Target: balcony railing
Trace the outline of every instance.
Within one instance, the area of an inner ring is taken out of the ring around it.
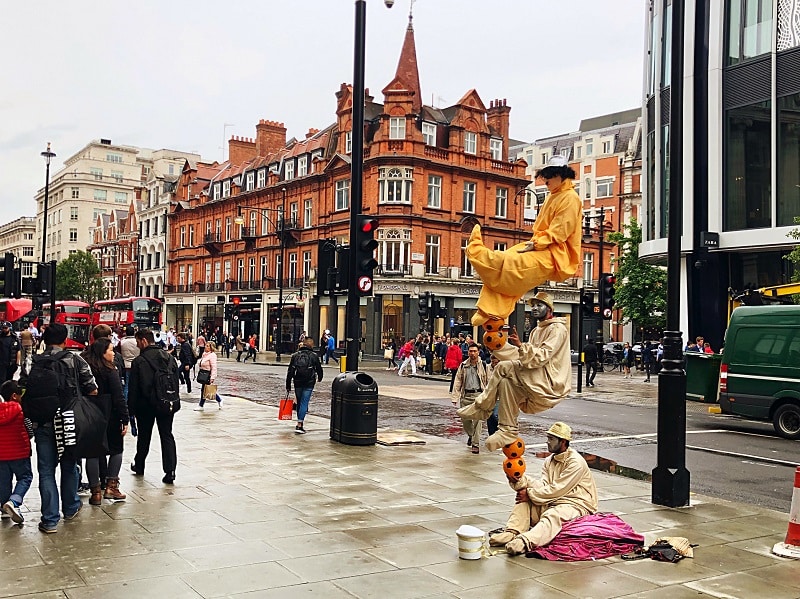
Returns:
[[[378,275],[391,277],[392,276],[400,276],[409,275],[411,272],[411,266],[407,264],[406,265],[386,264],[378,265],[376,271]]]
[[[426,267],[425,272],[425,276],[448,276],[450,273],[449,267],[441,267],[436,268],[430,268]]]
[[[222,243],[222,237],[221,233],[205,233],[203,239],[203,244],[215,244]]]

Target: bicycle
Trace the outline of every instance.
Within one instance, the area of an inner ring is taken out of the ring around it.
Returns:
[[[607,353],[603,358],[600,370],[603,372],[609,372],[614,371],[621,368],[621,361],[617,356],[613,354]]]

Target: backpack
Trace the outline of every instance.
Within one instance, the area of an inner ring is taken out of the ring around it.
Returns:
[[[159,360],[156,362],[148,358],[146,354],[139,354],[153,370],[153,380],[154,402],[157,414],[166,415],[173,414],[181,409],[178,369],[174,359],[168,356],[169,359],[164,359],[163,350],[159,352]]]
[[[307,350],[301,350],[293,357],[294,363],[294,374],[293,378],[296,385],[297,383],[306,384],[316,382],[317,376],[316,369],[313,363],[312,352]]]
[[[69,379],[69,367],[62,362],[61,358],[71,353],[67,350],[63,350],[52,354],[33,355],[32,360],[32,365],[25,383],[25,390],[21,401],[23,412],[25,417],[36,423],[45,423],[52,422],[59,407],[67,404],[75,393]]]

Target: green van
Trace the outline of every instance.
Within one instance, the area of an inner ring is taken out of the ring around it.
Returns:
[[[778,306],[740,306],[733,311],[725,337],[725,342],[720,371],[719,402],[722,413],[736,415],[752,419],[771,420],[777,433],[787,439],[800,439],[800,305]]]

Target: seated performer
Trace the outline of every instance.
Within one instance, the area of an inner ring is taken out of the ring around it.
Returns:
[[[524,474],[519,481],[509,479],[509,483],[516,494],[516,504],[507,522],[505,529],[490,536],[490,545],[497,546],[505,545],[508,555],[515,555],[528,552],[551,541],[560,531],[564,523],[596,512],[598,507],[597,491],[593,477],[584,458],[569,446],[571,438],[571,427],[556,421],[547,432],[547,445],[551,455],[545,459],[540,480],[535,480]]]
[[[514,309],[517,302],[524,294],[548,280],[563,281],[574,275],[580,263],[582,201],[574,190],[572,181],[576,175],[563,156],[553,156],[546,167],[536,173],[536,177],[544,180],[550,194],[545,201],[536,219],[530,241],[518,244],[506,250],[490,250],[483,244],[480,226],[476,225],[473,229],[466,250],[467,257],[483,283],[472,324],[479,327],[490,320],[496,321],[494,331],[503,325]]]
[[[554,317],[553,310],[554,304],[550,295],[540,291],[531,301],[533,317],[540,321],[531,333],[527,343],[521,343],[514,328],[509,336],[495,371],[482,393],[478,395],[473,403],[458,410],[458,415],[465,419],[486,420],[492,413],[496,404],[499,400],[498,430],[487,438],[485,445],[491,452],[517,439],[519,431],[518,423],[520,410],[532,414],[544,411],[557,405],[571,390],[571,367],[568,332],[565,318]]]

